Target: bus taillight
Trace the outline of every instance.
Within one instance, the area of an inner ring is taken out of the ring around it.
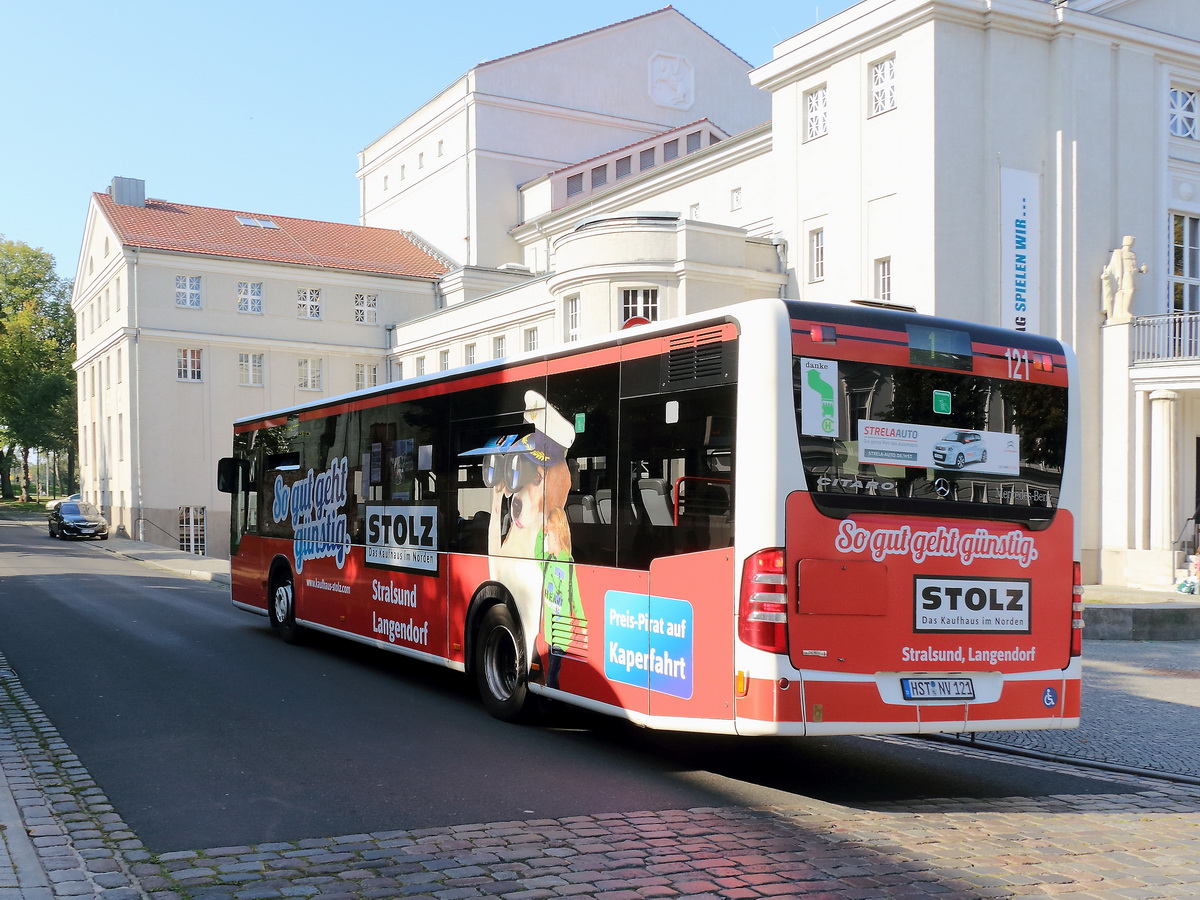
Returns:
[[[756,552],[747,559],[744,566],[741,586],[738,629],[739,638],[748,645],[768,652],[787,653],[787,615],[788,593],[787,577],[784,571],[784,551],[780,547]]]
[[[1077,560],[1073,565],[1072,629],[1070,651],[1072,657],[1082,656],[1082,641],[1084,624],[1083,615],[1083,593],[1081,565]]]

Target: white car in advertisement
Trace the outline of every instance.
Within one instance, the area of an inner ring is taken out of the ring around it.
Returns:
[[[969,463],[987,462],[986,444],[982,434],[972,431],[951,431],[934,444],[933,459],[940,466],[960,469]]]

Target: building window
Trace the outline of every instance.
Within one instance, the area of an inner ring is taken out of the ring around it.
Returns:
[[[523,333],[524,345],[524,350],[527,352],[536,351],[538,348],[538,330],[535,326],[534,328],[525,329]]]
[[[679,156],[679,143],[678,138],[665,143],[663,146],[663,158],[664,162],[672,160]]]
[[[395,381],[401,381],[404,379],[404,364],[403,360],[397,360],[395,363]]]
[[[699,150],[702,146],[702,133],[699,131],[690,133],[686,137],[686,152],[690,154]]]
[[[424,160],[425,156],[424,152],[418,153],[418,168],[424,168]]]
[[[694,203],[689,206],[689,211],[688,218],[692,220],[698,220],[700,216],[700,203]]]
[[[827,89],[825,85],[808,92],[805,99],[806,114],[805,135],[805,140],[809,140],[826,134],[828,125],[827,114]]]
[[[201,276],[175,275],[175,306],[182,308],[201,308]]]
[[[205,507],[188,506],[179,508],[179,550],[196,555],[205,555]]]
[[[570,197],[582,193],[584,189],[583,178],[583,173],[578,173],[567,177],[567,196]]]
[[[417,377],[425,375],[425,356],[418,356],[415,361],[415,372]]]
[[[378,386],[378,364],[364,364],[360,363],[355,365],[355,390],[363,390],[367,388]]]
[[[824,229],[817,229],[809,232],[809,282],[818,282],[824,280]]]
[[[736,211],[742,209],[742,188],[738,187],[732,189],[730,193],[730,207],[731,211]]]
[[[239,384],[246,386],[263,386],[264,358],[264,353],[238,353]]]
[[[493,337],[493,358],[498,359],[503,358],[506,354],[506,340],[504,335],[500,335]]]
[[[1200,139],[1200,133],[1197,128],[1197,92],[1173,88],[1170,92],[1170,116],[1169,120],[1170,128],[1170,135],[1194,139]]]
[[[874,63],[871,68],[871,115],[876,115],[896,108],[895,61],[895,56]]]
[[[574,342],[579,340],[581,335],[580,328],[580,299],[577,294],[566,298],[565,323],[565,338],[567,342]]]
[[[444,152],[444,140],[437,140],[437,156],[439,157],[443,156]]]
[[[1200,312],[1200,217],[1175,214],[1172,218],[1172,247],[1171,270],[1168,282],[1170,302],[1169,311],[1175,313],[1191,313]]]
[[[354,298],[354,319],[357,324],[376,325],[378,321],[378,298],[376,294],[355,293]]]
[[[196,382],[202,381],[202,351],[198,349],[192,349],[178,348],[177,353],[177,380]],[[93,394],[94,392],[94,374],[93,376]]]
[[[439,371],[447,371],[450,367],[450,350],[441,350],[439,353]]]
[[[888,303],[892,300],[891,265],[890,257],[875,260],[875,293],[877,298]]]
[[[655,148],[651,147],[640,151],[639,156],[639,169],[643,171],[653,167],[656,161]]]
[[[618,158],[615,162],[615,177],[619,179],[630,175],[632,170],[632,156]]]
[[[464,348],[464,361],[466,365],[474,365],[476,361],[476,355],[477,345],[474,343],[467,343]]]
[[[302,289],[297,290],[297,312],[299,318],[316,320],[321,318],[321,312],[320,289]]]
[[[658,320],[658,290],[654,288],[641,288],[639,289],[623,289],[622,294],[622,324],[634,318],[643,318],[649,321],[653,322]]]
[[[322,360],[313,358],[298,358],[298,374],[297,387],[302,390],[322,391]]]
[[[238,281],[237,286],[237,308],[240,313],[254,314],[259,315],[263,314],[263,284],[259,282],[250,282]]]
[[[607,171],[607,165],[603,166],[598,166],[591,169],[591,173],[590,184],[593,189],[607,184],[608,178]]]

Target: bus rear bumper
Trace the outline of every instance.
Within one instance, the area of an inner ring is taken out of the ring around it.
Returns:
[[[737,731],[743,734],[800,734],[817,735],[958,733],[1009,730],[1071,729],[1079,725],[1081,684],[1079,660],[1073,660],[1067,668],[1018,673],[985,672],[839,673],[801,670],[797,679],[747,679],[745,693],[737,699]]]

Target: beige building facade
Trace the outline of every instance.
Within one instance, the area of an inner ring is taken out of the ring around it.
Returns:
[[[146,198],[143,181],[118,177],[108,191],[91,197],[73,302],[76,318],[81,491],[101,508],[118,534],[208,555],[228,556],[229,499],[215,490],[215,463],[228,452],[235,418],[386,382],[393,323],[421,316],[434,308],[436,276],[447,267],[396,232],[189,206]]]

